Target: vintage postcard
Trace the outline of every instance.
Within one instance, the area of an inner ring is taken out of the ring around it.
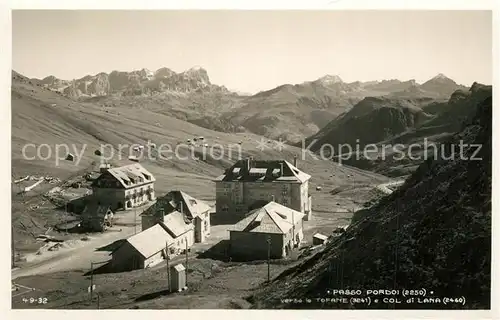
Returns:
[[[11,272],[11,309],[139,309],[223,309],[474,310],[493,310],[492,267],[492,199],[493,7],[465,10],[379,9],[343,10],[341,1],[332,1],[326,10],[144,10],[67,10],[13,9],[11,13],[12,35],[12,64],[10,74],[10,112],[11,174],[11,217]]]

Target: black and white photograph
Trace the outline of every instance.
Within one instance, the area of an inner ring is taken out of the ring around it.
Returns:
[[[96,10],[12,9],[12,59],[10,77],[10,129],[10,207],[11,261],[11,309],[144,310],[207,309],[493,310],[492,287],[492,140],[494,64],[493,10],[388,10],[334,10],[338,0],[327,10]]]

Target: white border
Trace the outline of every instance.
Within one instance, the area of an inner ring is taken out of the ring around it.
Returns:
[[[182,1],[162,0],[150,0],[146,1],[136,0],[74,0],[70,1],[58,0],[14,0],[12,3],[12,9],[130,9],[134,10],[141,9],[204,9],[267,10],[309,9],[333,9],[337,10],[342,9],[368,10],[373,9],[377,10],[384,9],[421,9],[448,10],[452,9],[471,10],[492,9],[495,0],[433,0],[384,0],[380,1],[368,0],[269,0],[258,0],[254,1],[246,0],[186,0]]]
[[[228,0],[190,0],[182,1],[154,0],[126,0],[72,0],[18,0],[11,3],[11,9],[126,9],[130,10],[145,9],[218,9],[275,10],[298,9],[313,10],[317,9],[328,10],[348,9],[353,10],[384,9],[479,10],[494,10],[493,27],[493,67],[494,104],[496,104],[499,81],[498,69],[499,43],[500,36],[498,30],[500,23],[498,8],[498,1],[488,0],[405,0],[314,0],[284,0],[278,1],[250,0],[246,1]],[[103,319],[111,316],[129,318],[140,316],[160,318],[171,317],[213,317],[217,319],[230,318],[237,316],[244,319],[277,315],[289,319],[308,319],[326,317],[330,318],[351,319],[367,318],[372,319],[426,319],[431,318],[448,319],[500,319],[500,309],[493,301],[500,301],[498,274],[500,270],[498,252],[499,218],[493,217],[492,236],[493,244],[492,271],[492,311],[357,311],[349,310],[273,311],[230,311],[216,310],[212,311],[178,310],[147,311],[143,310],[91,311],[65,311],[43,310],[10,310],[10,294],[6,291],[10,284],[10,263],[5,259],[2,277],[7,298],[1,300],[2,310],[9,310],[5,317],[11,319],[43,318],[64,319],[69,315],[76,319],[98,318]],[[11,74],[10,70],[11,60],[11,15],[9,7],[4,2],[0,2],[1,13],[0,26],[2,43],[0,47],[1,57],[0,97],[3,109],[0,115],[1,123],[0,128],[3,132],[0,136],[5,150],[10,150],[10,88]],[[8,218],[8,223],[2,223],[2,244],[2,257],[11,256],[8,245],[10,241],[10,213],[11,209],[10,196],[10,156],[5,151],[2,160],[1,181],[2,189],[0,193],[3,214]],[[493,161],[493,195],[497,194],[499,166]],[[494,106],[493,144],[497,141],[499,128],[496,124],[497,113]],[[493,197],[493,213],[499,208],[498,197]],[[499,151],[493,147],[494,160],[499,158]]]

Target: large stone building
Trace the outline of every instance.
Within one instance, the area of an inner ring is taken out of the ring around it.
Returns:
[[[194,229],[194,241],[198,243],[203,243],[210,234],[210,206],[204,202],[193,197],[181,191],[175,190],[157,199],[156,203],[141,214],[142,230],[145,230],[151,227],[157,223],[161,222],[168,226],[167,219],[172,213],[181,214],[186,222],[192,224]]]
[[[253,210],[230,231],[230,248],[229,250],[231,257],[248,260],[255,260],[266,259],[270,253],[270,258],[277,259],[287,257],[293,248],[298,247],[303,239],[303,220],[304,214],[274,202],[271,202],[260,208]]]
[[[232,167],[226,170],[224,174],[215,179],[216,185],[216,212],[227,212],[237,214],[245,214],[249,211],[270,201],[274,201],[288,207],[305,214],[304,220],[309,220],[311,217],[311,197],[309,194],[309,180],[311,176],[303,172],[297,168],[297,160],[295,157],[293,166],[290,162],[283,160],[274,160],[270,161],[249,159],[237,161]]]
[[[140,164],[132,164],[124,166],[106,169],[92,184],[93,196],[94,200],[102,204],[109,204],[112,210],[126,210],[143,205],[147,203],[155,200],[154,184],[155,180],[154,176]]]

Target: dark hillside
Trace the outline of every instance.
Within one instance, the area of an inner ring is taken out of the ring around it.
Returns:
[[[466,304],[424,304],[410,303],[394,304],[372,303],[369,307],[359,304],[357,308],[436,309],[490,309],[491,267],[491,132],[492,100],[491,95],[478,105],[476,113],[459,132],[449,140],[438,160],[431,159],[422,164],[404,185],[369,209],[358,213],[346,233],[328,243],[325,249],[300,265],[283,273],[268,286],[251,298],[256,308],[353,308],[348,304],[321,303],[314,298],[327,296],[328,289],[427,289],[427,296],[438,297],[465,297]],[[312,298],[312,303],[294,304],[281,299]],[[460,159],[459,148],[460,141],[468,145]],[[483,145],[477,153],[475,144]]]

